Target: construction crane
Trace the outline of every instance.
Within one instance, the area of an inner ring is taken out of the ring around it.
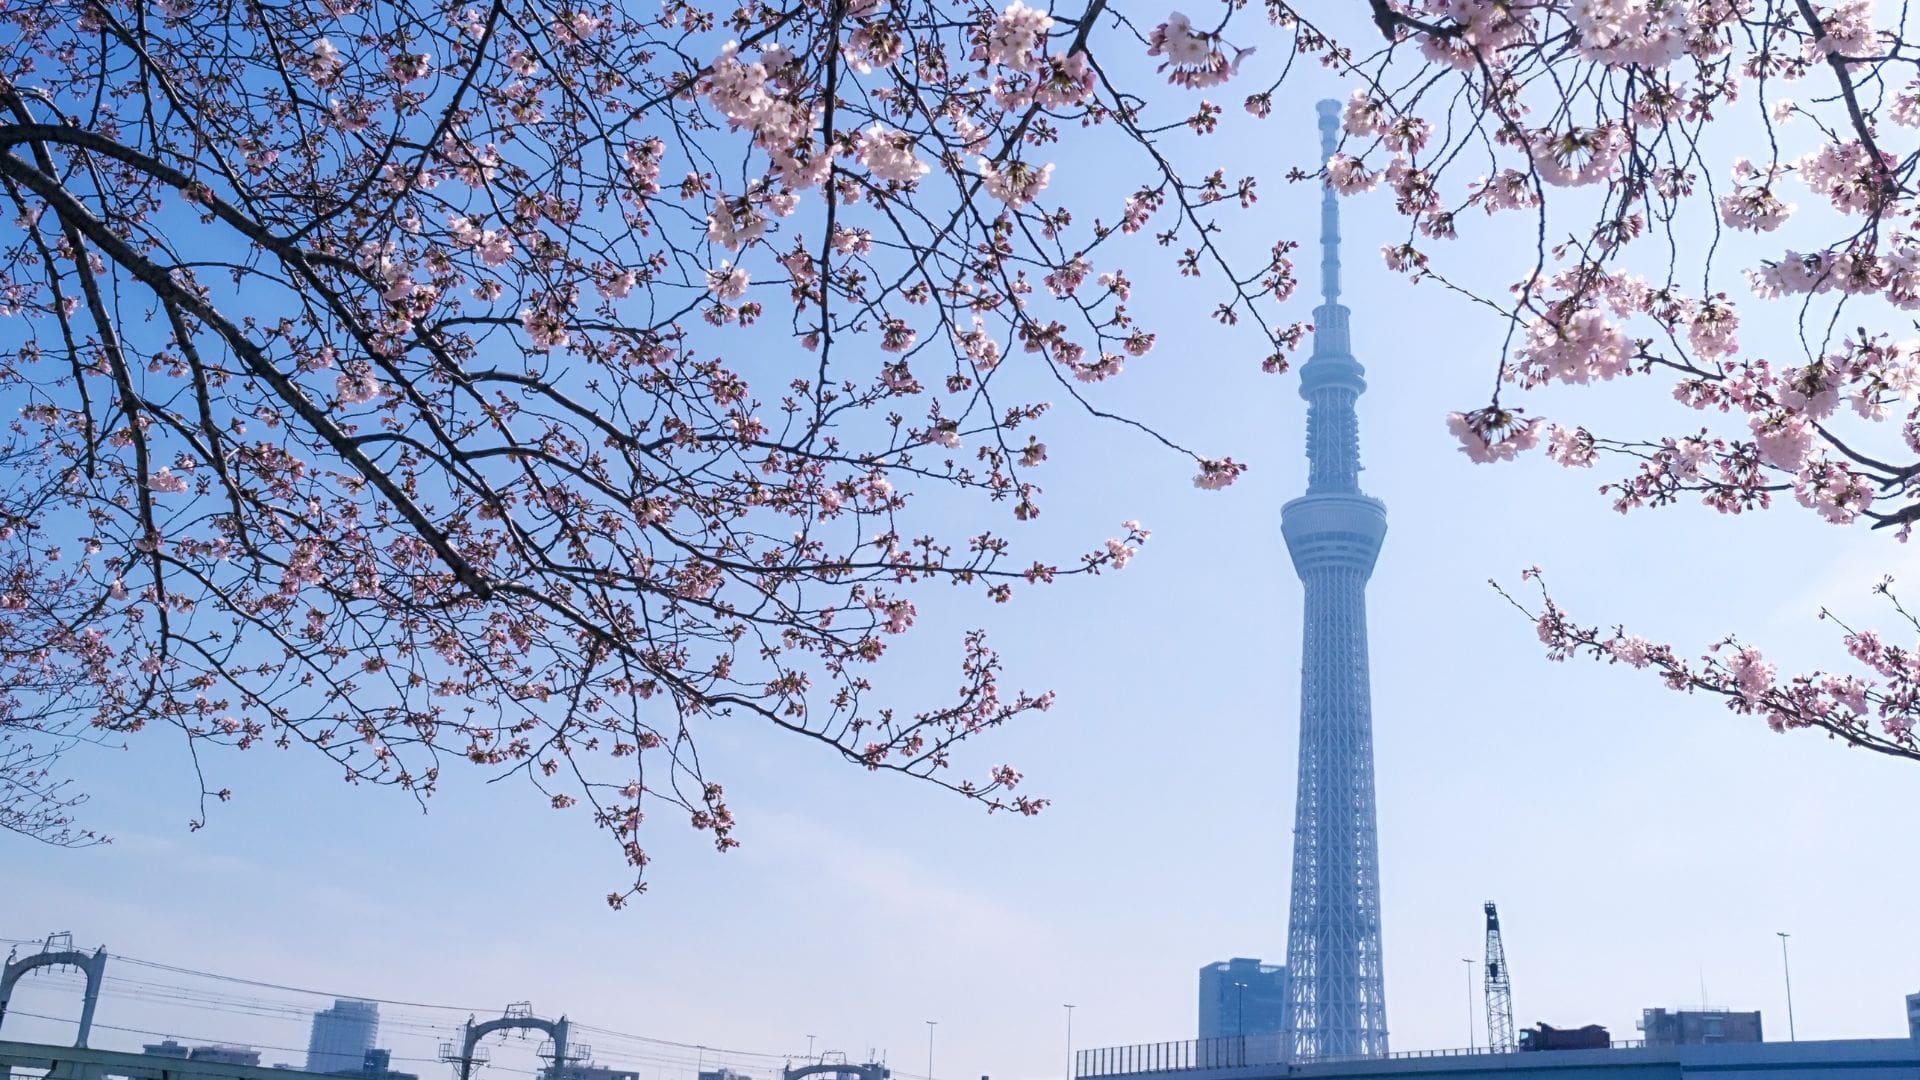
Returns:
[[[1490,901],[1485,903],[1486,941],[1484,996],[1487,1013],[1489,1047],[1492,1052],[1508,1052],[1516,1048],[1510,981],[1502,940],[1496,905]]]

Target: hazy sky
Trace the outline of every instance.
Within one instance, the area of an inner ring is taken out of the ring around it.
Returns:
[[[1060,417],[1047,430],[1046,513],[1019,540],[1067,556],[1138,517],[1155,537],[1124,573],[1028,593],[999,609],[942,587],[890,669],[890,686],[935,697],[951,685],[961,631],[984,624],[1008,660],[1008,683],[1059,691],[1059,707],[980,742],[968,764],[1013,761],[1055,806],[1034,820],[1001,819],[891,776],[870,776],[753,724],[701,732],[707,770],[727,785],[744,847],[719,857],[665,815],[654,816],[651,891],[627,912],[608,912],[601,897],[623,882],[616,855],[577,813],[550,812],[519,782],[488,786],[459,768],[424,817],[398,792],[348,788],[317,759],[266,750],[208,760],[236,799],[190,835],[196,786],[179,742],[159,731],[73,762],[96,793],[87,821],[117,837],[108,848],[58,852],[1,835],[0,935],[27,939],[57,928],[121,954],[286,985],[483,1010],[520,1000],[606,1028],[737,1051],[880,1050],[901,1074],[926,1071],[927,1020],[937,1020],[936,1075],[1041,1080],[1064,1071],[1066,1002],[1079,1047],[1193,1037],[1197,967],[1232,955],[1284,959],[1296,734],[1300,592],[1279,536],[1279,505],[1304,489],[1304,409],[1294,376],[1262,376],[1257,346],[1202,319],[1163,261],[1130,263],[1140,307],[1164,332],[1153,356],[1133,363],[1102,400],[1254,470],[1226,493],[1194,491],[1191,466],[1119,427]],[[1691,653],[1737,629],[1789,667],[1837,660],[1837,632],[1813,618],[1823,604],[1876,613],[1867,588],[1913,559],[1880,534],[1832,529],[1794,506],[1734,520],[1689,505],[1622,517],[1592,490],[1611,473],[1568,473],[1543,461],[1475,468],[1456,452],[1443,413],[1483,401],[1502,328],[1431,286],[1408,287],[1375,254],[1403,230],[1379,192],[1346,202],[1347,296],[1371,388],[1361,403],[1364,486],[1387,503],[1391,530],[1369,593],[1388,1006],[1394,1048],[1455,1047],[1467,1042],[1466,958],[1481,956],[1481,902],[1501,904],[1519,1023],[1603,1024],[1630,1038],[1642,1007],[1710,1004],[1765,1010],[1768,1035],[1786,1036],[1778,930],[1791,931],[1798,1035],[1809,1039],[1903,1034],[1902,995],[1920,989],[1920,943],[1910,919],[1920,880],[1912,809],[1920,770],[1804,734],[1784,736],[1622,669],[1546,662],[1530,627],[1484,583],[1539,563],[1581,620],[1622,622]],[[268,1061],[302,1061],[308,997],[110,964],[109,979],[204,986],[230,996],[229,1011],[196,1014],[152,987],[107,997],[94,1045],[134,1047],[152,1030],[257,1043]],[[1312,100],[1345,92],[1316,68],[1258,129],[1235,109],[1213,145],[1231,175],[1257,167],[1267,179],[1246,237],[1312,236],[1318,191],[1279,178],[1316,158]],[[1642,379],[1593,391],[1529,396],[1537,408],[1601,422],[1640,407],[1671,431],[1696,423]],[[71,1030],[20,1014],[78,1015],[69,980],[45,979],[17,995],[5,1037],[58,1039]],[[428,1058],[465,1015],[390,1008],[387,1042],[403,1057]],[[714,1057],[588,1035],[602,1063],[665,1069]],[[495,1054],[524,1067],[530,1042]],[[1308,318],[1313,287],[1288,312]],[[445,1065],[405,1065],[439,1080]]]

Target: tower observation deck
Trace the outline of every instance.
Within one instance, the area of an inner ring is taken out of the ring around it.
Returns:
[[[1310,466],[1307,493],[1283,505],[1281,530],[1305,592],[1298,785],[1288,932],[1290,1032],[1295,1061],[1383,1054],[1389,1050],[1384,1007],[1379,883],[1365,590],[1386,533],[1385,504],[1361,492],[1356,401],[1366,387],[1363,366],[1350,354],[1349,311],[1340,301],[1338,196],[1329,186],[1323,194],[1321,225],[1323,303],[1315,309],[1313,354],[1300,370],[1300,394],[1308,401],[1307,452]],[[1335,151],[1340,103],[1322,100],[1317,107],[1324,160]]]

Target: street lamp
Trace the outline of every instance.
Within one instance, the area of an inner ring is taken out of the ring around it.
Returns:
[[[1797,1035],[1794,1024],[1793,1001],[1792,994],[1787,940],[1790,936],[1786,931],[1776,932],[1782,942],[1783,975],[1785,982],[1787,1009],[1789,1017],[1790,1041],[1797,1041]]]
[[[1073,1010],[1077,1007],[1073,1004],[1062,1004],[1066,1014],[1067,1073],[1068,1080],[1074,1080],[1075,1074],[1073,1056],[1072,1025]]]
[[[816,1036],[808,1033],[807,1037],[809,1042],[807,1056],[810,1061],[814,1056],[813,1052]]]
[[[1468,1008],[1469,1051],[1476,1049],[1474,1030],[1475,1024],[1475,1016],[1473,998],[1473,966],[1476,962],[1471,958],[1462,958],[1463,964],[1467,965],[1466,997]]]
[[[925,1021],[929,1029],[928,1042],[928,1080],[932,1080],[934,1073],[933,1069],[934,1037],[934,1030],[938,1022],[933,1020]]]

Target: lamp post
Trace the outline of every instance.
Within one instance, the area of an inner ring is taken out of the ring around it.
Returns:
[[[807,1057],[809,1061],[813,1060],[814,1055],[813,1053],[816,1036],[812,1034],[807,1034],[808,1044],[808,1048]]]
[[[934,1056],[934,1030],[939,1021],[927,1020],[926,1023],[929,1029],[928,1042],[928,1080],[932,1080],[934,1073],[933,1068]]]
[[[1463,964],[1467,965],[1466,997],[1468,1010],[1469,1051],[1475,1050],[1476,1046],[1474,1033],[1475,1019],[1473,996],[1473,966],[1476,962],[1471,958],[1462,958]]]
[[[1073,1011],[1077,1006],[1073,1004],[1062,1004],[1066,1014],[1067,1076],[1068,1080],[1074,1080],[1075,1074],[1073,1052],[1072,1027]]]
[[[1236,990],[1237,1017],[1236,1026],[1236,1033],[1239,1037],[1244,1038],[1244,994],[1247,984],[1243,982],[1233,982],[1233,986]]]
[[[1797,1034],[1795,1030],[1792,992],[1791,987],[1790,968],[1788,956],[1788,932],[1781,931],[1776,933],[1781,940],[1782,948],[1783,974],[1785,985],[1790,1034],[1790,1041],[1797,1041]]]

